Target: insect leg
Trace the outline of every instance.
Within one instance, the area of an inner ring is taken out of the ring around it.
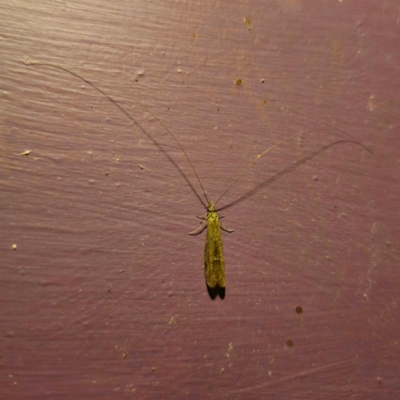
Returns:
[[[207,227],[207,223],[203,225],[202,221],[200,225],[196,230],[195,230],[191,232],[189,232],[189,235],[195,235],[199,234]]]
[[[235,232],[234,231],[234,230],[224,227],[220,222],[220,228],[229,233]]]

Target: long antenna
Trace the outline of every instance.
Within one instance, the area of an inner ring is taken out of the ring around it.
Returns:
[[[232,187],[248,169],[257,161],[264,155],[274,148],[275,147],[291,139],[296,136],[298,134],[294,134],[285,139],[282,140],[276,143],[272,146],[268,148],[260,154],[256,156],[256,158],[239,173],[239,174],[232,182],[228,187],[217,200],[214,204],[214,207],[221,199]]]
[[[108,95],[101,89],[96,86],[86,79],[74,72],[69,70],[66,68],[56,64],[38,62],[26,60],[23,62],[27,65],[38,65],[47,66],[60,69],[80,79],[89,85],[103,95],[121,111],[125,115],[137,126],[142,129],[140,125],[125,111],[123,107],[118,104],[115,100]],[[210,203],[200,179],[193,165],[186,152],[180,143],[174,135],[162,121],[152,112],[138,101],[136,99],[132,98],[133,101],[152,116],[170,135],[177,144],[184,154],[190,165],[196,177],[203,192],[203,193],[208,205]]]

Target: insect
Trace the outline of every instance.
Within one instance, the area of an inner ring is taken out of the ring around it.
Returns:
[[[224,217],[218,215],[217,204],[242,176],[248,170],[262,157],[274,148],[298,135],[296,134],[292,135],[280,141],[269,147],[255,157],[237,176],[220,196],[214,204],[208,198],[206,192],[198,175],[191,161],[183,147],[176,137],[164,123],[146,107],[133,98],[132,100],[146,111],[165,129],[181,150],[185,156],[200,186],[205,199],[206,203],[198,196],[206,210],[206,214],[197,217],[207,222],[205,224],[201,223],[200,227],[194,231],[189,233],[191,235],[197,235],[207,228],[204,256],[204,268],[205,278],[208,289],[225,289],[226,284],[225,273],[225,264],[222,240],[221,229],[229,233],[234,231],[223,226],[219,220]],[[103,95],[121,111],[126,116],[159,147],[159,145],[144,129],[144,128],[127,113],[124,108],[102,90],[86,79],[62,66],[54,64],[29,61],[25,61],[25,64],[30,65],[46,66],[60,69],[76,77],[89,85]],[[371,153],[367,147],[353,140],[341,140],[334,143],[345,142],[353,143],[361,146]],[[167,158],[176,165],[172,159],[166,154]],[[321,151],[329,147],[329,145],[324,147]]]

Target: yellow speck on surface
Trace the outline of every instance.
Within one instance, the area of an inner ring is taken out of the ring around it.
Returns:
[[[235,84],[238,86],[242,86],[243,82],[242,79],[238,79],[240,78],[236,79]]]
[[[194,34],[195,39],[196,38],[198,37],[198,33],[196,31]]]
[[[142,171],[145,167],[143,165],[139,164],[138,165]]]
[[[31,150],[27,150],[23,152],[18,154],[19,155],[26,155],[26,156],[30,154],[31,152]]]
[[[228,358],[229,358],[233,350],[233,346],[231,341],[228,346],[228,349],[226,354]]]
[[[248,17],[246,16],[244,19],[245,24],[248,29],[251,30],[252,26],[250,21]]]
[[[16,250],[17,249],[17,245],[15,244],[12,245],[12,250]]]

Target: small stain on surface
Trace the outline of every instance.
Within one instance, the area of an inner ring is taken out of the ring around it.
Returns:
[[[243,83],[242,79],[238,79],[240,78],[236,79],[235,84],[238,86],[242,86],[243,84]]]
[[[293,347],[294,345],[293,341],[289,339],[288,341],[287,339],[286,345],[289,347]]]
[[[228,346],[228,349],[226,355],[228,358],[231,356],[233,350],[233,346],[231,341]]]
[[[244,19],[244,22],[246,26],[250,31],[252,27],[252,25],[250,19],[246,16]]]
[[[296,308],[296,312],[300,314],[301,313],[303,312],[303,309],[299,304]]]

